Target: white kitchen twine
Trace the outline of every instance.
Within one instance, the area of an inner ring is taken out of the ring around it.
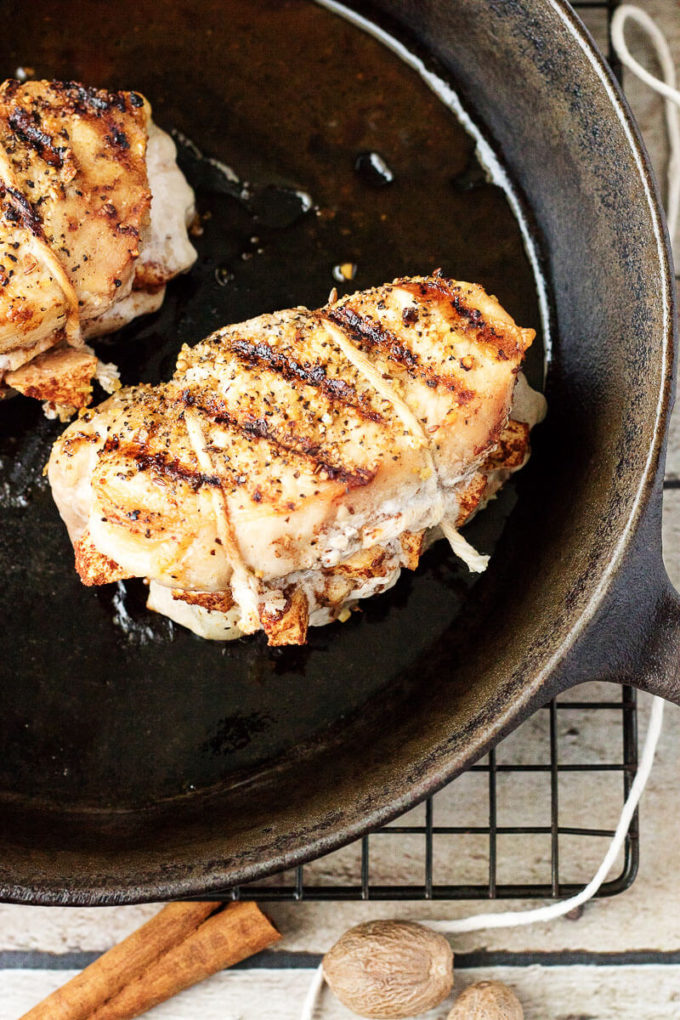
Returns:
[[[549,921],[564,915],[585,903],[599,890],[623,845],[632,819],[652,769],[656,750],[662,727],[664,700],[655,696],[652,700],[650,718],[638,770],[625,803],[613,837],[601,865],[592,880],[577,894],[565,900],[529,910],[485,913],[449,920],[423,920],[418,922],[435,931],[450,935],[496,928],[515,927]],[[312,1020],[324,980],[321,964],[314,972],[303,1006],[300,1020]]]
[[[666,200],[668,229],[673,244],[675,240],[680,212],[680,91],[677,86],[674,61],[665,35],[648,14],[634,5],[623,4],[615,11],[611,25],[611,35],[612,45],[621,62],[634,74],[656,92],[665,98],[665,116],[669,147],[669,159],[667,171],[667,193]],[[664,80],[650,74],[631,54],[625,40],[625,25],[630,18],[645,32],[658,60]]]
[[[612,21],[611,34],[613,48],[624,65],[665,99],[665,114],[670,152],[667,177],[667,219],[671,240],[675,236],[680,210],[680,92],[677,88],[674,64],[666,38],[648,14],[633,5],[625,4],[617,8]],[[602,885],[622,848],[632,820],[650,775],[662,727],[664,700],[654,696],[651,705],[650,718],[638,770],[623,808],[612,840],[600,866],[592,880],[577,894],[565,900],[528,910],[483,913],[452,920],[424,920],[419,922],[432,930],[451,935],[496,928],[515,927],[554,920],[581,906],[594,896]],[[623,34],[627,19],[634,20],[647,34],[660,64],[664,80],[657,78],[644,69],[630,54]],[[301,1020],[312,1020],[324,981],[322,964],[315,970],[302,1009]]]

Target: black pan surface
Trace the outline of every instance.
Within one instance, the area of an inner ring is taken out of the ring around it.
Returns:
[[[571,371],[566,355],[555,380],[552,445],[538,437],[533,462],[465,532],[481,551],[497,550],[487,574],[477,581],[439,543],[392,592],[366,602],[347,624],[313,630],[304,649],[269,649],[261,636],[226,644],[205,642],[146,611],[139,582],[86,590],[73,572],[71,547],[40,472],[61,426],[45,421],[38,406],[21,398],[0,404],[0,549],[3,640],[0,724],[0,845],[6,897],[41,902],[106,903],[200,892],[320,853],[430,792],[518,716],[505,688],[521,689],[529,643],[536,662],[580,606],[581,546],[555,546],[555,537],[578,526],[565,501],[585,484],[606,423],[607,400],[586,420],[587,392],[577,386],[569,421],[561,378]],[[181,342],[194,342],[225,323],[295,304],[320,305],[334,284],[342,292],[441,267],[447,274],[480,282],[524,325],[540,329],[535,284],[518,228],[502,190],[485,178],[474,158],[472,140],[418,76],[376,40],[308,0],[201,0],[197,3],[70,0],[56,7],[44,0],[10,2],[0,52],[2,77],[28,67],[34,75],[142,91],[151,101],[158,124],[176,133],[182,165],[195,188],[204,233],[194,240],[200,257],[191,273],[171,284],[162,310],[98,344],[102,356],[120,364],[124,383],[168,378]],[[563,568],[578,579],[571,591],[542,592],[542,579]],[[249,197],[234,198],[218,165],[227,164],[250,186]],[[594,540],[590,568],[599,578],[610,537]],[[371,170],[366,154],[379,153],[394,177],[389,183]],[[602,391],[602,359],[579,382]],[[332,271],[346,262],[357,266],[354,280],[340,284]],[[538,340],[528,371],[540,383],[542,354]],[[615,461],[618,433],[610,432],[605,461]],[[489,19],[511,9],[489,4]],[[522,625],[532,630],[530,643],[519,640]],[[624,382],[612,399],[626,401]],[[640,475],[634,454],[626,468]]]
[[[473,143],[439,101],[397,57],[349,24],[308,2],[269,3],[229,0],[228,4],[203,4],[193,61],[187,66],[177,43],[191,30],[196,14],[180,4],[142,41],[134,30],[111,42],[113,21],[139,23],[145,12],[136,1],[102,14],[101,5],[66,4],[65,16],[49,21],[51,5],[37,3],[20,19],[2,57],[3,76],[29,62],[39,77],[72,78],[109,87],[137,88],[150,98],[158,124],[180,133],[180,160],[195,188],[204,231],[195,241],[200,260],[190,274],[172,285],[161,313],[135,323],[98,349],[121,366],[124,382],[157,381],[170,375],[181,342],[195,342],[223,324],[293,304],[321,305],[334,284],[344,292],[442,266],[447,273],[479,281],[502,299],[523,325],[538,326],[534,284],[516,224],[500,189],[486,181],[473,155]],[[69,543],[40,472],[61,426],[43,421],[39,407],[19,399],[0,406],[5,510],[1,552],[6,574],[1,607],[9,641],[2,668],[8,681],[3,695],[2,742],[12,750],[0,764],[0,785],[15,796],[71,806],[120,809],[213,787],[314,739],[389,686],[453,623],[463,607],[471,579],[441,544],[415,577],[405,577],[394,592],[367,603],[348,625],[312,630],[308,649],[268,649],[263,636],[224,645],[203,641],[144,610],[144,585],[129,583],[88,591],[75,576]],[[223,194],[224,174],[196,156],[183,138],[190,138],[205,155],[227,163],[242,178],[271,188],[265,209]],[[512,501],[510,491],[475,528],[475,539],[488,550]],[[371,171],[364,153],[379,152],[395,177],[390,184]],[[343,262],[356,265],[356,278],[341,286],[332,270]],[[309,195],[315,207],[305,213],[296,191]],[[225,18],[230,24],[229,38],[218,35]]]

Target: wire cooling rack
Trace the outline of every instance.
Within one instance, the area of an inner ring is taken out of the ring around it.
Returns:
[[[427,801],[393,823],[332,854],[295,869],[224,893],[225,898],[241,899],[310,901],[329,900],[440,900],[566,897],[581,890],[601,861],[637,769],[637,704],[634,689],[591,683],[553,701],[502,742],[483,760]],[[622,70],[612,50],[609,29],[616,0],[586,0],[574,4],[619,77]],[[627,889],[635,879],[639,860],[639,830],[636,812],[613,876],[601,886],[598,896],[610,896]]]
[[[296,869],[224,893],[227,898],[260,900],[432,900],[564,897],[578,892],[591,877],[602,858],[637,769],[637,704],[634,690],[607,684],[588,684],[551,702],[509,736],[483,760],[416,809],[345,848]],[[598,896],[613,895],[626,889],[635,879],[639,856],[638,819],[635,815],[617,866],[617,874],[602,886]]]

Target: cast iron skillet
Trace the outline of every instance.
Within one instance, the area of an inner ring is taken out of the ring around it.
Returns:
[[[627,682],[679,702],[680,610],[661,561],[660,518],[664,447],[674,374],[673,296],[667,243],[649,165],[623,99],[570,8],[558,0],[416,0],[378,0],[360,7],[451,80],[509,169],[533,222],[551,293],[554,346],[547,387],[550,410],[513,510],[507,501],[473,537],[487,549],[498,537],[489,572],[472,586],[442,549],[414,577],[346,626],[317,631],[306,650],[269,651],[258,638],[219,648],[146,618],[137,589],[85,591],[72,574],[69,546],[38,472],[56,429],[26,400],[1,409],[6,496],[0,551],[3,564],[2,764],[0,768],[0,894],[5,900],[98,905],[205,894],[318,856],[377,826],[433,793],[555,693],[589,678]],[[243,172],[266,180],[267,165],[281,168],[272,185],[299,186],[298,165],[335,167],[332,133],[338,123],[356,149],[363,147],[366,123],[380,117],[399,135],[379,61],[355,66],[351,27],[315,40],[319,67],[347,51],[337,82],[339,112],[293,148],[268,137],[270,165],[262,154],[263,123],[280,123],[282,136],[318,113],[329,83],[312,88],[303,67],[313,8],[299,0],[258,3],[249,23],[238,3],[66,2],[53,22],[53,3],[11,3],[3,45],[3,77],[20,64],[35,64],[37,74],[140,89],[152,97],[161,123],[179,128],[211,154],[227,158],[233,133],[242,139]],[[388,192],[376,188],[359,217],[336,229],[327,210],[276,247],[264,281],[239,270],[234,288],[206,300],[206,271],[229,285],[232,266],[262,257],[245,212],[222,212],[217,233],[207,222],[200,272],[174,285],[161,315],[111,342],[129,380],[168,376],[178,341],[256,312],[267,283],[268,308],[324,300],[330,250],[371,267],[374,283],[398,272],[430,271],[429,223],[443,218],[437,173],[401,193],[410,234],[380,215]],[[465,229],[470,276],[491,285],[528,326],[535,311],[520,250],[503,266],[492,255],[507,235],[507,208],[490,189],[482,218]],[[226,102],[240,54],[254,33],[272,31],[271,73],[260,67],[257,117],[249,105],[252,88]],[[342,118],[343,89],[350,74],[383,103],[360,109],[351,124]],[[459,131],[434,110],[422,129],[422,161],[429,166],[427,131]],[[428,229],[414,227],[413,202]],[[349,176],[340,197],[352,205]],[[290,25],[301,39],[298,58]]]

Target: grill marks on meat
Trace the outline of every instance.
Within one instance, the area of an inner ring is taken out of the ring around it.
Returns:
[[[279,499],[282,509],[314,495],[319,483],[331,481],[346,489],[370,484],[377,468],[375,452],[384,433],[396,427],[391,405],[379,397],[333,345],[313,314],[297,308],[222,330],[195,348],[181,353],[176,378],[184,405],[199,409],[213,424],[226,429],[230,444],[241,437],[248,444],[253,462],[264,468],[265,480],[256,486],[258,499]],[[281,481],[282,471],[302,480],[303,489]],[[237,469],[236,477],[250,479],[251,469]],[[243,455],[237,451],[236,462],[241,463]]]
[[[327,317],[344,331],[358,346],[369,349],[373,346],[383,351],[389,358],[404,366],[412,375],[426,378],[417,355],[391,332],[369,317],[360,315],[347,304],[328,310]]]
[[[136,314],[159,306],[165,282],[192,262],[193,249],[184,250],[179,267],[154,266],[154,294],[146,294],[146,283],[136,280],[142,254],[154,234],[151,187],[147,167],[147,144],[151,130],[169,142],[174,171],[189,192],[174,162],[174,146],[151,122],[149,105],[138,93],[104,91],[73,82],[7,81],[0,88],[0,383],[27,393],[22,366],[60,343],[82,348],[86,337],[112,331]],[[35,371],[32,375],[32,393],[51,401],[55,394],[47,373],[42,394]],[[160,161],[164,184],[172,183],[172,168],[168,171],[168,152]],[[176,227],[163,224],[162,236],[174,235]],[[182,192],[183,216],[191,200]],[[72,406],[82,406],[81,395],[75,393]]]
[[[8,185],[0,184],[0,196],[3,201],[3,213],[9,223],[19,224],[41,241],[46,241],[41,218],[24,195],[15,188]]]
[[[62,168],[64,161],[64,155],[68,148],[64,145],[55,145],[53,138],[39,127],[40,121],[36,113],[32,116],[21,106],[9,113],[8,122],[9,126],[18,140],[34,149],[38,156],[47,163],[55,167]]]
[[[350,296],[314,312],[299,307],[222,329],[193,348],[182,348],[173,380],[161,386],[125,389],[69,428],[54,449],[48,470],[53,492],[75,544],[87,533],[87,542],[121,571],[151,580],[153,605],[187,623],[195,610],[211,636],[237,636],[245,576],[250,597],[259,591],[259,622],[273,643],[304,642],[307,627],[343,616],[353,601],[391,586],[402,567],[415,568],[429,532],[447,517],[458,525],[494,490],[489,481],[492,471],[506,475],[526,458],[529,428],[507,426],[515,380],[533,331],[520,329],[495,300],[473,285],[433,277],[402,280]],[[226,521],[235,558],[231,561],[220,538]],[[197,594],[197,599],[162,595],[169,590]],[[226,605],[219,627],[207,626]],[[396,408],[405,404],[415,429]]]
[[[113,299],[119,286],[131,280],[141,234],[148,224],[151,200],[145,158],[150,109],[148,104],[133,107],[126,92],[110,93],[103,90],[87,90],[70,83],[30,81],[24,84],[6,83],[0,89],[0,144],[3,182],[18,191],[40,221],[45,238],[62,262],[77,292],[82,321],[97,313],[108,300]],[[123,134],[128,142],[124,150],[112,140]]]
[[[432,305],[438,302],[442,305],[443,314],[453,318],[457,327],[473,337],[475,343],[487,345],[496,351],[496,356],[501,360],[506,360],[524,351],[526,345],[522,335],[523,331],[510,332],[496,326],[485,317],[484,310],[470,300],[470,294],[466,294],[464,286],[453,285],[438,274],[425,281],[398,281],[398,285],[406,292],[421,300],[425,299]]]
[[[0,200],[3,215],[0,224],[0,263],[6,267],[10,246],[14,251],[11,285],[0,290],[0,379],[25,393],[77,407],[90,398],[81,388],[67,401],[68,376],[55,388],[52,371],[30,373],[30,384],[21,366],[66,340],[72,347],[82,347],[83,324],[116,299],[117,283],[131,285],[141,234],[148,224],[150,196],[144,163],[149,106],[133,107],[124,94],[92,90],[91,103],[84,107],[75,86],[58,83],[9,81],[0,88]],[[123,131],[133,142],[122,158],[118,147],[109,145],[107,137]]]
[[[151,453],[143,446],[135,446],[130,444],[123,448],[118,443],[105,445],[105,451],[109,452],[114,448],[117,455],[126,456],[134,461],[138,471],[150,471],[154,473],[160,478],[166,479],[169,483],[186,482],[195,493],[204,486],[221,488],[221,479],[215,475],[210,475],[181,463],[177,457],[165,452],[157,452]]]
[[[321,443],[291,426],[278,432],[265,416],[242,419],[230,413],[225,402],[207,399],[201,404],[191,392],[183,391],[181,398],[185,406],[199,410],[202,415],[217,425],[227,427],[237,438],[240,434],[246,441],[265,440],[272,457],[276,459],[290,455],[304,459],[304,469],[311,467],[312,473],[325,479],[338,480],[349,488],[367,484],[372,480],[375,472],[364,468],[353,469],[341,461],[332,449],[327,448]],[[234,471],[227,471],[233,479]],[[261,500],[253,496],[257,503]]]
[[[287,381],[299,380],[304,383],[319,388],[328,399],[337,401],[355,409],[362,417],[375,422],[383,421],[381,414],[370,408],[365,399],[359,397],[355,388],[343,379],[329,378],[324,364],[318,361],[312,363],[299,361],[287,353],[277,351],[265,342],[253,342],[243,339],[235,339],[230,342],[230,349],[242,362],[246,366],[266,367],[281,374]]]
[[[347,336],[362,349],[369,350],[373,347],[383,352],[388,359],[404,367],[411,377],[422,380],[430,388],[444,387],[451,392],[457,394],[459,402],[463,403],[474,397],[474,391],[461,388],[459,380],[445,373],[438,373],[422,363],[418,354],[394,334],[369,317],[360,315],[347,304],[336,309],[330,309],[327,318],[344,331]],[[410,321],[407,314],[405,320],[402,312],[402,320],[409,325],[418,320]]]

